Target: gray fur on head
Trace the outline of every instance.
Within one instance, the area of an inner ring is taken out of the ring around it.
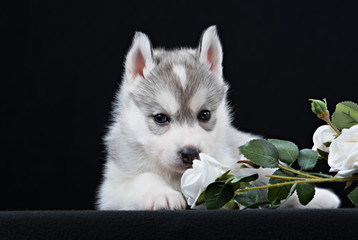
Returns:
[[[187,124],[191,126],[197,122],[197,115],[199,110],[208,110],[213,113],[212,120],[207,123],[200,123],[205,130],[210,131],[215,127],[216,119],[215,111],[226,96],[226,92],[228,88],[227,84],[222,80],[222,48],[216,30],[216,26],[211,26],[202,35],[198,49],[179,49],[168,51],[161,49],[152,49],[150,41],[146,35],[142,33],[136,33],[131,47],[127,55],[125,67],[125,84],[129,84],[131,90],[129,96],[148,119],[147,123],[150,130],[156,134],[163,134],[170,128],[161,126],[157,126],[151,119],[155,113],[163,113],[171,116],[172,124]],[[175,99],[180,106],[175,113],[169,113],[168,110],[163,108],[157,97],[163,91],[170,93]],[[206,100],[199,109],[190,109],[190,102],[199,91]],[[176,69],[183,69],[179,75]]]

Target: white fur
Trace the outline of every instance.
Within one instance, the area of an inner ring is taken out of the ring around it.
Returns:
[[[338,208],[340,204],[340,199],[331,191],[326,189],[318,188],[316,187],[315,191],[315,196],[306,206],[300,205],[299,200],[296,192],[293,194],[283,206],[283,208],[309,208],[313,209],[326,208]]]
[[[126,59],[124,79],[118,93],[113,116],[113,121],[105,138],[105,142],[107,149],[107,161],[104,168],[104,178],[98,193],[98,208],[104,210],[133,210],[182,209],[186,208],[186,203],[180,191],[180,181],[182,174],[186,169],[178,153],[181,148],[189,145],[194,146],[226,165],[233,165],[239,158],[237,147],[258,136],[240,132],[232,127],[225,97],[212,114],[216,115],[216,122],[213,129],[207,131],[197,122],[190,124],[179,124],[171,123],[165,133],[155,134],[149,129],[147,120],[151,118],[140,109],[146,102],[136,104],[131,98],[132,94],[142,81],[146,81],[156,66],[155,57],[160,58],[166,54],[166,50],[155,50],[153,55],[150,42],[147,36],[141,33],[136,33]],[[199,50],[186,49],[178,53],[178,59],[184,59],[186,55],[191,59],[196,56],[199,63],[204,65],[217,76],[217,81],[223,84],[222,73],[222,48],[215,27],[210,27],[204,32]],[[327,190],[317,189],[316,198],[306,207],[321,208],[332,208],[339,206],[339,199],[332,193]],[[154,97],[169,115],[179,111],[180,107],[173,93],[165,90]],[[205,102],[206,95],[204,89],[198,89],[191,98],[189,105],[192,112],[197,113]],[[184,65],[173,63],[172,69],[179,79],[183,89],[188,84],[187,73]],[[286,207],[301,207],[296,196],[294,196],[286,203]],[[273,169],[248,169],[242,171],[258,172],[262,175]],[[161,112],[154,112],[151,114],[158,114]]]
[[[204,89],[199,89],[194,95],[191,99],[189,104],[190,108],[194,110],[195,111],[199,110],[201,106],[205,103],[206,97],[206,93]]]
[[[186,86],[187,80],[185,67],[182,65],[174,65],[173,68],[173,72],[176,73],[180,80],[182,87],[185,88]]]
[[[162,92],[156,96],[157,101],[161,103],[161,106],[165,109],[170,113],[174,113],[179,110],[179,106],[175,98],[170,92],[164,91]],[[159,111],[158,113],[155,114],[159,114]]]

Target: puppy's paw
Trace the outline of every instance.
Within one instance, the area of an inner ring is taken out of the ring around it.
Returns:
[[[186,202],[184,199],[183,195],[179,192],[169,188],[163,188],[159,189],[156,189],[149,193],[146,197],[147,199],[145,205],[145,209],[148,210],[175,210],[184,209],[187,207]]]
[[[340,207],[340,200],[336,194],[329,190],[320,188],[316,188],[316,190],[314,198],[306,205],[305,206],[301,204],[300,203],[296,192],[294,193],[282,207],[283,208],[298,208],[309,209],[307,208],[314,209],[336,208]]]
[[[330,191],[326,189],[318,188],[316,188],[316,192],[314,197],[310,203],[305,207],[308,208],[338,208],[340,205],[340,200],[337,195]]]

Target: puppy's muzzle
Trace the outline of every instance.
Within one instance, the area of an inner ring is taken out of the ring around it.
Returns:
[[[192,164],[194,159],[199,159],[199,153],[200,153],[199,149],[193,146],[185,146],[180,150],[180,154],[182,161],[186,164]]]

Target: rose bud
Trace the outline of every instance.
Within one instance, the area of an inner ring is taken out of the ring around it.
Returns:
[[[320,100],[312,99],[308,99],[313,102],[311,104],[312,112],[318,115],[321,115],[326,113],[327,109],[327,103],[325,99],[324,98],[324,102]]]

